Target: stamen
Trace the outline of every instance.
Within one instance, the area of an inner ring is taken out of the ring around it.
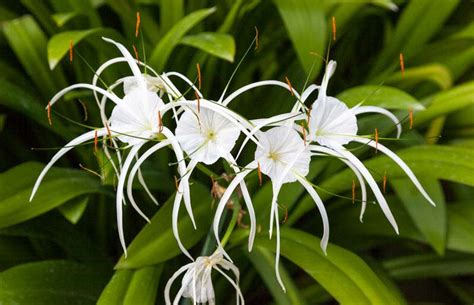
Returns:
[[[309,126],[310,121],[311,117],[311,113],[313,105],[314,104],[311,104],[308,109],[307,112],[307,125]]]
[[[325,58],[321,55],[316,52],[310,51],[309,54],[312,55],[316,56],[321,59],[322,59],[323,62],[327,64],[327,59]]]
[[[198,77],[198,89],[201,90],[201,86],[202,82],[201,73],[200,65],[198,62],[196,65]]]
[[[285,79],[289,87],[291,95],[294,96],[294,94],[292,86],[290,81],[286,75],[285,78]]]
[[[257,163],[258,167],[257,165],[258,174],[259,186],[262,186],[263,182],[263,180],[261,170],[260,162]]]
[[[289,215],[287,206],[285,205],[280,205],[280,208],[281,206],[284,210],[284,217],[282,221],[281,220],[281,224],[285,224],[288,220],[288,215]]]
[[[161,111],[158,111],[158,124],[159,128],[158,131],[160,134],[163,130],[163,125]]]
[[[200,112],[200,97],[196,89],[195,93],[197,101],[197,109],[199,115]]]
[[[179,187],[178,180],[176,176],[177,175],[174,175],[174,179],[176,191],[177,193],[179,191]]]
[[[409,128],[412,129],[413,127],[414,118],[413,115],[413,110],[410,106],[409,111],[409,123],[410,121]]]
[[[52,103],[48,102],[47,113],[48,122],[50,126],[52,126],[51,111],[51,104]]]
[[[94,137],[94,152],[96,153],[98,150],[98,134],[97,130],[95,130]]]
[[[402,76],[403,79],[405,72],[404,57],[403,53],[400,53],[399,55],[400,65]]]
[[[73,43],[71,39],[69,42],[69,61],[72,62],[73,60]]]
[[[135,36],[138,37],[139,33],[141,19],[140,16],[140,12],[137,12],[136,15],[136,23]]]
[[[255,25],[254,29],[255,27],[255,33],[256,31],[255,38],[255,49],[256,51],[259,47],[259,32],[257,27]]]
[[[86,104],[80,100],[78,100],[82,106],[84,113],[84,117],[83,121],[87,121],[88,119],[88,114]]]
[[[306,130],[304,126],[303,122],[301,123],[302,133],[305,147],[307,145],[306,136]]]
[[[378,128],[375,128],[375,153],[379,152],[378,151],[378,145],[379,137]]]
[[[332,16],[332,29],[333,41],[336,41],[336,20],[334,16]]]
[[[102,179],[103,178],[100,174],[95,171],[91,170],[92,169],[87,168],[81,164],[79,162],[79,167],[84,170],[92,174],[97,176]]]
[[[356,195],[356,186],[354,178],[352,181],[352,201],[353,205],[355,203]]]
[[[385,170],[383,178],[383,192],[385,195],[386,191],[387,177],[387,173]]]
[[[110,143],[111,147],[112,145],[113,147],[112,136],[109,126],[108,122],[107,121],[105,125],[107,132],[107,133]]]
[[[137,61],[140,62],[139,57],[139,55],[136,47],[135,44],[132,45],[135,55]]]

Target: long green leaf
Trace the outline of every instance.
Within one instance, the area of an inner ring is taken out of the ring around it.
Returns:
[[[163,70],[168,59],[176,45],[180,42],[181,38],[185,36],[187,32],[188,32],[197,24],[216,11],[216,8],[210,8],[206,9],[202,9],[194,12],[188,15],[175,24],[166,34],[160,41],[154,49],[151,55],[149,63],[159,71]]]
[[[330,244],[327,249],[327,256],[323,253],[319,246],[320,240],[312,235],[293,229],[284,229],[281,233],[281,254],[288,259],[297,265],[317,281],[341,304],[405,304],[404,300],[399,298],[397,292],[391,290],[388,286],[383,283],[363,260],[353,253],[337,246]],[[259,238],[257,244],[274,252],[275,243],[265,238]]]
[[[188,36],[182,38],[180,43],[186,45],[194,47],[199,49],[210,54],[230,62],[234,62],[235,50],[235,42],[232,36],[225,34],[208,32],[204,32],[196,35]]]
[[[32,218],[44,213],[76,197],[86,194],[96,193],[101,191],[101,185],[99,180],[83,172],[77,170],[54,168],[48,173],[40,187],[34,199],[30,204],[29,199],[33,185],[43,166],[38,163],[28,162],[30,163],[24,163],[5,172],[0,175],[0,228],[6,227]]]
[[[326,22],[322,5],[319,1],[307,0],[273,0],[281,16],[298,57],[300,64],[306,73],[310,73],[312,65],[314,61],[314,56],[309,53],[314,52],[318,54],[324,54],[328,34],[326,31]],[[314,73],[320,70],[321,62],[317,59]]]

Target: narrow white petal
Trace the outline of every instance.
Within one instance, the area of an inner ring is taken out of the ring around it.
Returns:
[[[286,292],[286,289],[281,278],[279,268],[280,250],[281,246],[280,241],[280,232],[279,219],[278,208],[274,209],[274,210],[276,221],[275,220],[276,226],[276,241],[275,262],[275,271],[278,283],[279,283],[283,291]]]
[[[172,71],[173,72],[169,72],[163,73],[167,76],[174,76],[178,77],[183,80],[198,94],[200,98],[204,98],[202,94],[192,81],[190,81],[187,77],[182,74],[178,72]]]
[[[356,115],[367,113],[376,113],[384,115],[388,117],[395,125],[397,129],[397,138],[400,138],[402,131],[402,127],[400,122],[396,116],[394,114],[387,110],[383,108],[374,106],[361,106],[353,108],[352,109],[353,113]]]
[[[224,91],[221,97],[220,96],[219,102],[226,106],[233,100],[238,96],[243,93],[257,87],[273,85],[274,86],[279,86],[284,88],[293,93],[298,100],[301,98],[294,88],[290,88],[288,84],[280,81],[271,80],[267,80],[265,81],[261,81],[249,84],[240,88],[235,91],[225,99],[223,100],[225,92]]]
[[[431,205],[435,206],[436,205],[424,189],[421,184],[418,180],[415,175],[405,162],[393,152],[389,149],[383,145],[377,142],[377,149],[388,156],[390,158],[403,170],[410,179],[415,186],[419,191]],[[353,139],[357,142],[366,144],[375,148],[376,144],[372,140],[366,139]]]
[[[29,201],[31,202],[33,199],[44,177],[52,166],[65,154],[76,146],[81,144],[87,141],[95,138],[96,132],[98,137],[100,137],[107,133],[105,129],[100,129],[98,130],[92,130],[81,135],[77,137],[71,141],[64,147],[57,152],[43,169],[36,181],[31,194]]]
[[[234,288],[239,299],[241,300],[242,304],[244,304],[244,298],[241,291],[239,286],[237,282],[236,282],[231,278],[223,271],[219,268],[220,267],[215,266],[213,268],[223,275],[227,280]],[[239,304],[238,301],[237,304]]]
[[[116,202],[117,224],[120,242],[124,251],[125,257],[127,256],[126,241],[125,243],[123,224],[123,218],[122,203],[124,199],[124,186],[126,177],[130,166],[133,159],[143,144],[139,144],[132,147],[124,162],[119,178],[117,186]]]
[[[101,94],[105,96],[117,104],[120,104],[122,100],[113,93],[105,90],[99,87],[91,85],[92,84],[82,83],[78,83],[65,88],[59,91],[51,100],[49,104],[51,106],[55,103],[65,94],[70,91],[77,89],[88,89],[99,92]],[[47,105],[45,109],[48,107]]]
[[[171,301],[170,294],[171,287],[174,282],[180,275],[188,270],[194,263],[189,263],[177,270],[168,281],[165,287],[164,294],[165,302],[167,305],[171,305]]]
[[[398,226],[390,209],[385,199],[376,182],[370,173],[360,160],[356,157],[349,151],[342,147],[337,147],[332,148],[339,153],[351,162],[359,171],[364,177],[367,182],[371,188],[378,201],[381,208],[384,214],[396,232],[398,235],[399,233]]]
[[[141,170],[139,167],[138,172],[138,178],[139,182],[146,192],[149,197],[153,202],[155,205],[159,205],[159,204],[157,200],[153,195],[147,185]],[[138,160],[138,155],[137,158]]]
[[[322,219],[323,225],[323,236],[320,243],[321,248],[327,256],[327,248],[329,237],[329,221],[327,213],[323,202],[317,193],[314,189],[306,179],[297,175],[295,175],[298,180],[303,186],[307,191],[312,198],[316,205],[320,213]]]

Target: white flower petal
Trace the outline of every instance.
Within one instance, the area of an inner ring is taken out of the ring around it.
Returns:
[[[356,115],[367,113],[376,113],[381,114],[386,116],[393,122],[397,129],[397,138],[400,138],[402,131],[402,127],[400,122],[396,116],[394,114],[387,110],[383,108],[374,106],[358,106],[360,107],[356,107],[352,108],[353,113]]]

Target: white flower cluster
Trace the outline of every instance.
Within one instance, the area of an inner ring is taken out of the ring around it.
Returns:
[[[321,86],[312,85],[300,94],[288,83],[277,81],[263,81],[250,84],[217,101],[207,100],[187,77],[175,72],[157,73],[150,67],[134,59],[124,46],[109,39],[103,38],[118,48],[122,56],[109,60],[98,69],[91,84],[79,83],[63,89],[52,98],[48,108],[69,91],[80,88],[93,90],[101,115],[103,127],[87,132],[71,141],[54,156],[41,173],[36,182],[31,195],[32,200],[43,178],[56,161],[75,146],[102,137],[107,138],[117,155],[117,163],[113,159],[105,142],[103,147],[118,177],[116,200],[117,223],[120,241],[126,256],[126,243],[124,237],[122,208],[126,197],[136,211],[148,221],[147,216],[141,211],[133,197],[132,185],[137,173],[140,182],[152,199],[156,202],[146,185],[139,168],[147,158],[162,148],[171,147],[176,158],[179,177],[172,215],[172,228],[180,249],[193,261],[177,271],[170,280],[165,290],[167,304],[172,304],[169,297],[171,285],[179,275],[185,272],[180,289],[173,304],[178,304],[180,297],[192,298],[195,303],[215,304],[211,270],[219,271],[237,290],[237,304],[244,301],[238,286],[239,272],[220,242],[219,225],[228,201],[236,188],[240,187],[250,220],[248,247],[251,252],[255,238],[257,225],[251,197],[245,183],[245,177],[250,173],[257,170],[269,177],[272,183],[273,195],[269,210],[270,216],[269,233],[276,229],[276,257],[275,270],[277,278],[284,290],[278,267],[280,248],[278,196],[283,184],[298,181],[313,199],[321,216],[323,225],[322,250],[326,252],[329,236],[329,222],[324,204],[312,184],[306,178],[311,160],[322,155],[336,157],[347,165],[354,173],[359,181],[362,197],[361,221],[367,201],[366,182],[374,194],[381,209],[394,229],[398,233],[397,224],[378,185],[364,164],[343,146],[353,141],[374,147],[397,163],[427,200],[435,205],[408,166],[395,154],[376,140],[358,135],[357,115],[372,112],[387,116],[397,127],[397,138],[401,133],[401,127],[397,118],[391,113],[380,107],[359,105],[350,109],[337,98],[326,95],[328,83],[336,68],[336,62],[329,61]],[[194,259],[180,241],[178,229],[178,214],[182,201],[194,225],[195,221],[192,210],[189,180],[195,167],[200,163],[210,165],[222,158],[228,162],[235,174],[219,200],[214,219],[213,227],[218,248],[211,256]],[[268,85],[284,87],[296,97],[296,104],[290,112],[263,119],[248,120],[227,107],[229,103],[241,94],[254,88]],[[118,80],[105,90],[96,84],[105,69],[120,62],[127,62],[133,75]],[[257,145],[253,161],[243,166],[239,165],[237,160],[244,147],[250,140]],[[186,99],[171,81],[172,76],[184,80],[196,93],[196,100]],[[174,132],[162,123],[165,115],[171,115],[176,126]],[[305,102],[314,90],[319,90],[317,99],[306,109]],[[236,155],[231,154],[242,132],[245,138]],[[106,112],[106,104],[109,100],[115,104],[110,116]],[[139,156],[140,149],[148,142],[155,143]],[[113,91],[119,86],[123,86],[123,97]],[[141,74],[140,65],[144,65],[151,74]],[[125,148],[130,148],[126,158],[122,159],[121,152]],[[235,277],[235,281],[221,269],[231,271]],[[306,128],[294,122],[305,121]]]

